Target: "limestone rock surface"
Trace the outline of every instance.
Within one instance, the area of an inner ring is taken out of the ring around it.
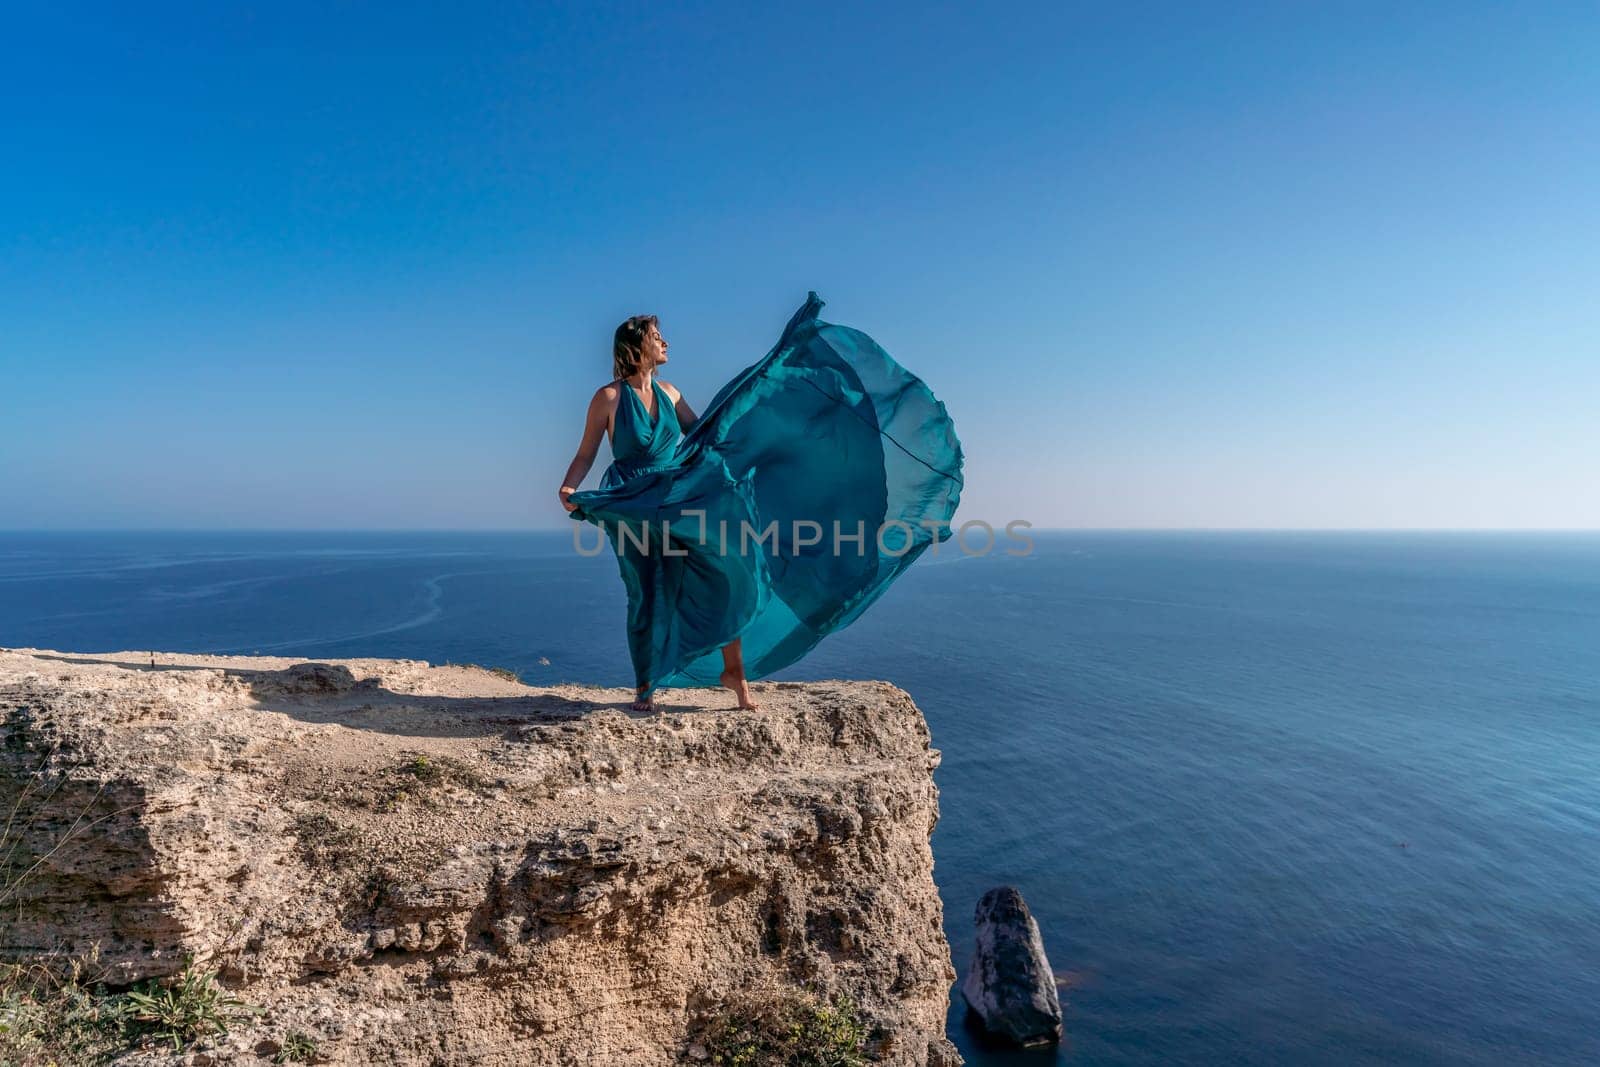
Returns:
[[[81,654],[0,649],[0,811],[12,812],[0,858],[7,921],[0,925],[0,959],[36,960],[94,953],[112,984],[178,973],[191,958],[261,1012],[221,1041],[208,1062],[263,1064],[296,1032],[315,1041],[319,1063],[418,1065],[660,1065],[689,1062],[701,1026],[733,992],[767,980],[852,996],[871,1029],[869,1051],[883,1063],[912,1067],[960,1062],[942,1033],[953,974],[928,843],[937,816],[936,753],[921,713],[906,693],[883,682],[757,683],[758,711],[739,711],[723,690],[664,690],[656,717],[629,712],[630,692],[569,685],[534,688],[479,668],[387,660],[320,661],[148,653]]]

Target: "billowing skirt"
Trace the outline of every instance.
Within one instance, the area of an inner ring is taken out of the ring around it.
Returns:
[[[817,320],[823,302],[812,292],[769,354],[725,385],[667,458],[640,470],[609,469],[600,489],[572,494],[573,519],[599,524],[610,537],[628,597],[628,641],[638,688],[717,685],[723,666],[721,647],[741,637],[747,678],[762,678],[802,658],[821,638],[853,622],[928,546],[947,539],[962,486],[962,450],[949,415],[927,386],[860,331]]]

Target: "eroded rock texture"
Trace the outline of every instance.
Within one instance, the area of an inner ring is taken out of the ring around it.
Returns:
[[[294,660],[123,653],[90,656],[17,649],[0,653],[0,814],[15,810],[0,857],[0,958],[96,955],[113,984],[178,972],[191,957],[264,1012],[214,1050],[219,1062],[266,1063],[293,1031],[313,1039],[324,1063],[420,1065],[664,1064],[685,1062],[700,1025],[731,992],[767,979],[852,995],[873,1028],[871,1051],[886,1064],[958,1063],[942,1032],[952,971],[927,842],[938,813],[932,772],[938,761],[921,714],[904,691],[880,682],[758,685],[759,712],[736,711],[726,692],[666,690],[660,717],[631,715],[626,690],[527,687],[480,669],[372,659],[298,665]]]
[[[1004,885],[986,892],[975,908],[976,944],[971,966],[961,990],[971,1013],[976,1014],[985,1032],[1002,1043],[1031,1047],[1059,1043],[1062,1033],[1062,1013],[1053,973],[1046,956],[1040,931],[1019,890]]]

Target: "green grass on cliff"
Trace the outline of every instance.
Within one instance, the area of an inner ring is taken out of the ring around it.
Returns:
[[[106,1062],[131,1045],[126,1033],[129,1014],[120,998],[82,984],[76,967],[67,977],[50,974],[40,968],[5,963],[0,966],[0,1067],[86,1067]]]
[[[248,1007],[215,983],[213,976],[190,967],[167,981],[150,980],[123,991],[108,990],[103,984],[89,980],[83,964],[74,964],[62,972],[38,965],[0,964],[0,1067],[96,1067],[133,1048],[155,1044],[181,1050],[206,1038],[225,1033],[230,1023],[252,1013]]]
[[[752,990],[727,1005],[707,1024],[700,1042],[706,1053],[706,1062],[717,1067],[866,1067],[864,1049],[868,1032],[853,1002],[845,995],[829,999],[808,991],[769,987]]]

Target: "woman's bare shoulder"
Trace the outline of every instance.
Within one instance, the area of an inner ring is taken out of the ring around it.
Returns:
[[[656,379],[663,389],[675,403],[681,399],[681,393],[675,386],[663,379]]]
[[[619,385],[618,381],[614,380],[598,388],[593,395],[592,402],[599,402],[614,403],[620,396]]]

